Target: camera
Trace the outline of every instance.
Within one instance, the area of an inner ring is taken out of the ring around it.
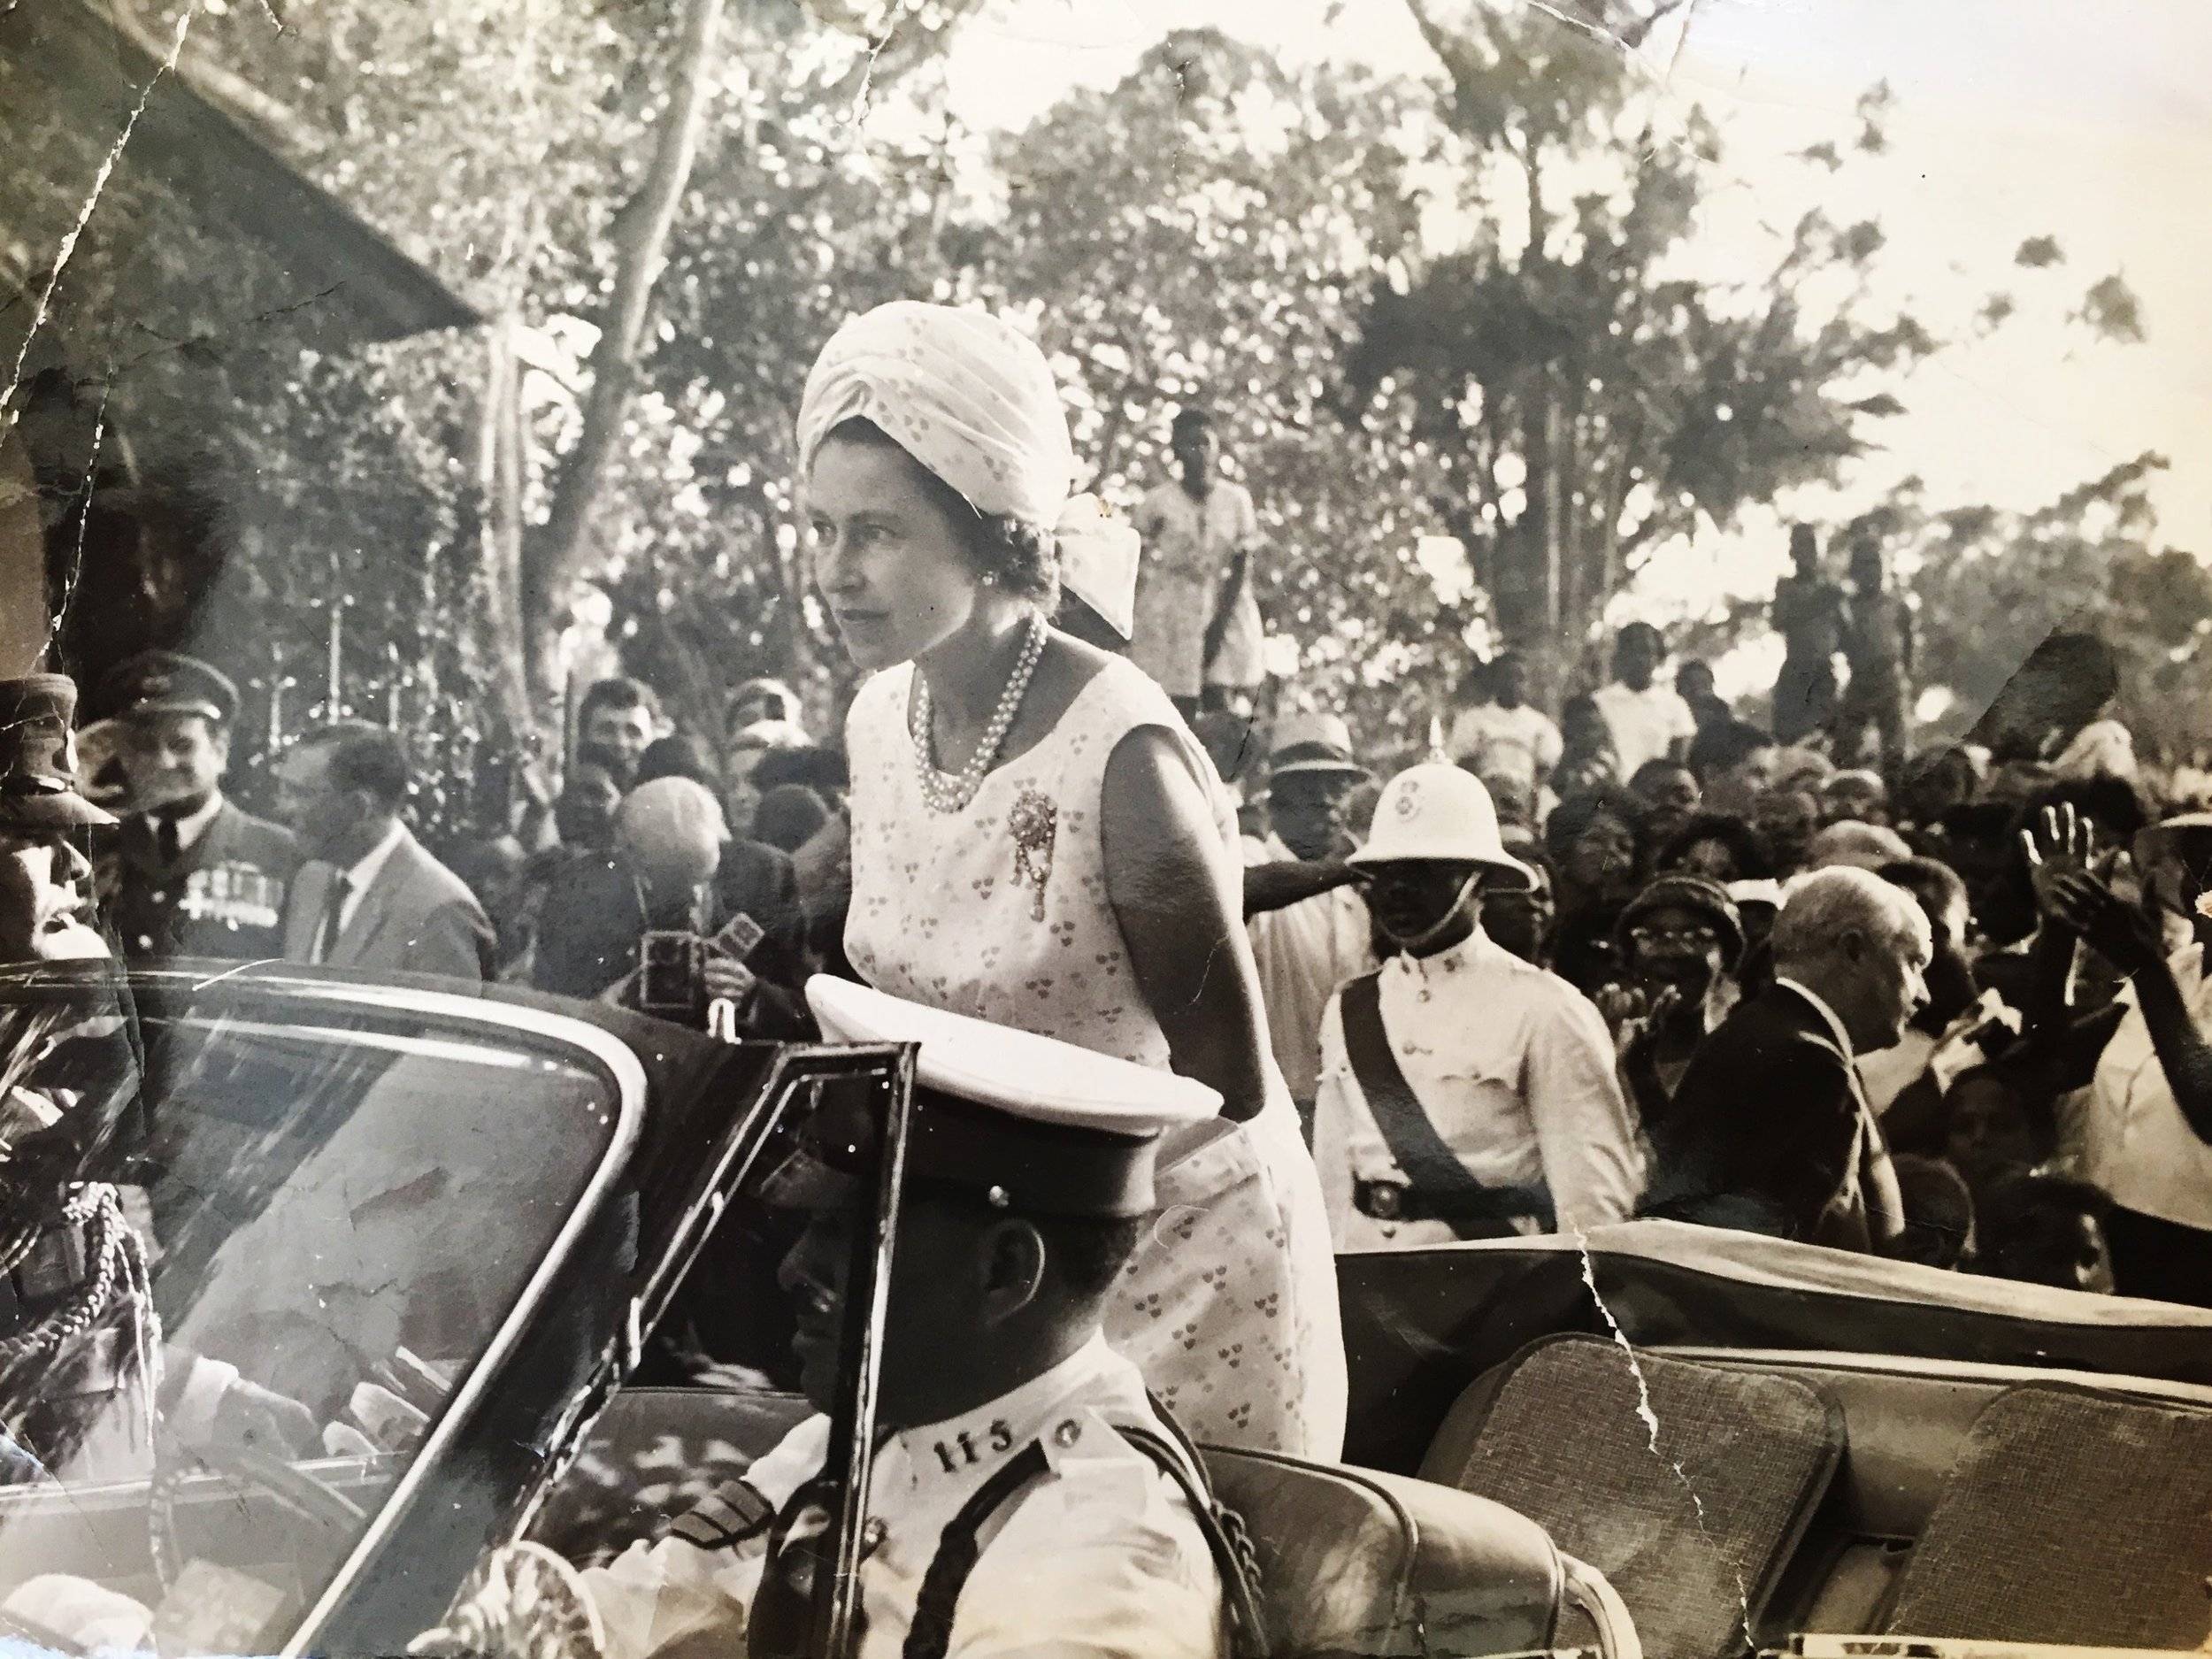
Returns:
[[[688,1022],[697,1018],[703,998],[703,960],[706,942],[688,930],[647,930],[641,939],[637,1006],[641,1012],[668,1019]]]

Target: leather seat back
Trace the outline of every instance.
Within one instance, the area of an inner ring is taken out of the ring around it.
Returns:
[[[1596,1567],[1617,1589],[1651,1652],[1675,1659],[1728,1659],[1755,1644],[1752,1631],[1838,1468],[1844,1448],[1844,1420],[1831,1399],[1800,1379],[1624,1351],[1604,1339],[1568,1336],[1540,1341],[1509,1363],[1502,1380],[1470,1388],[1465,1412],[1455,1407],[1422,1468],[1427,1478],[1488,1497],[1534,1518],[1563,1551]]]
[[[2168,1649],[2193,1648],[2206,1629],[2205,1575],[2212,1550],[2212,1411],[2053,1385],[2008,1389],[1975,1421],[1908,1563],[1886,1629],[1904,1635]]]
[[[1563,1591],[1562,1560],[1543,1529],[1504,1506],[1424,1481],[1259,1453],[1209,1448],[1203,1455],[1217,1496],[1242,1517],[1254,1545],[1272,1651],[1289,1659],[1392,1659],[1397,1655],[1475,1655],[1541,1650],[1552,1645]]]

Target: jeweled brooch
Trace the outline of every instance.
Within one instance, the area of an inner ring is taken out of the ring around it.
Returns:
[[[1058,813],[1056,803],[1033,787],[1022,788],[1005,820],[1015,846],[1014,877],[1017,885],[1034,888],[1033,919],[1045,920],[1045,891],[1051,872]]]

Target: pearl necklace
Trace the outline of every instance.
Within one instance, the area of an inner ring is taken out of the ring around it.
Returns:
[[[972,802],[995,758],[1017,715],[1046,642],[1048,628],[1042,615],[1033,613],[1023,651],[973,755],[957,775],[942,772],[934,764],[932,729],[933,705],[927,682],[917,664],[911,735],[914,741],[917,773],[924,800],[929,810],[941,815],[958,814]]]

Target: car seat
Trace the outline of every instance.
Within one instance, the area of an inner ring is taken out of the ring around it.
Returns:
[[[1505,1504],[1541,1525],[1561,1549],[1589,1563],[1618,1589],[1646,1648],[1671,1659],[1729,1659],[1755,1647],[1760,1616],[1841,1461],[1845,1438],[1841,1413],[1822,1390],[1797,1379],[1637,1353],[1596,1337],[1566,1336],[1539,1342],[1475,1383],[1452,1409],[1423,1463],[1423,1477]]]
[[[1202,1453],[1217,1498],[1241,1516],[1254,1548],[1272,1653],[1286,1659],[1395,1659],[1399,1655],[1488,1655],[1550,1648],[1563,1602],[1587,1609],[1609,1637],[1603,1650],[1622,1659],[1639,1652],[1624,1616],[1599,1576],[1559,1553],[1540,1525],[1497,1504],[1425,1481],[1263,1453],[1207,1447]]]
[[[2009,1389],[1982,1409],[1943,1481],[1935,1505],[1908,1559],[1885,1629],[1903,1635],[2193,1650],[2208,1624],[2205,1575],[2212,1567],[2212,1411],[2113,1397],[2080,1387],[2033,1384]]]

